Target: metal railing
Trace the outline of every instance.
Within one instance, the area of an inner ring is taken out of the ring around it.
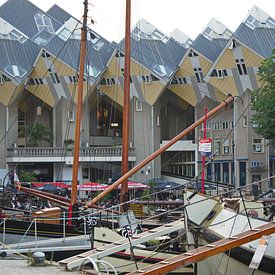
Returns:
[[[72,156],[73,154],[73,148],[55,147],[25,147],[23,148],[8,148],[7,151],[7,157],[57,157]],[[80,150],[80,157],[91,156],[122,156],[122,147],[81,147]],[[129,148],[129,156],[134,156],[134,148]]]

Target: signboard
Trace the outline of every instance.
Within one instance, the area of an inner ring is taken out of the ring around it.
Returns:
[[[264,165],[263,161],[256,160],[252,160],[254,161],[251,161],[251,167],[252,169],[259,168],[263,168],[264,166]]]
[[[141,204],[132,204],[131,203],[130,208],[134,213],[135,217],[142,218],[144,213],[143,212],[143,205]]]
[[[200,152],[202,156],[207,156],[211,155],[212,143],[211,144],[212,140],[213,139],[210,138],[206,139],[201,139],[199,142],[199,152]]]

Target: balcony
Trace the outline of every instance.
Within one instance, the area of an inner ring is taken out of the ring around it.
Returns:
[[[53,162],[51,163],[60,162],[64,162],[70,165],[73,163],[73,149],[69,148],[59,147],[27,147],[23,148],[7,148],[7,163],[38,162]],[[79,162],[121,162],[122,158],[122,147],[119,146],[115,147],[80,147],[80,155]],[[129,161],[135,161],[134,148],[129,148]]]

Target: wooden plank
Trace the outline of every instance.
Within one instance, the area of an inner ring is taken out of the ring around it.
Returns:
[[[226,251],[240,246],[244,244],[257,239],[264,235],[269,235],[275,233],[275,222],[271,222],[264,225],[258,227],[254,229],[235,235],[236,238],[227,238],[211,243],[216,247],[206,245],[196,249],[192,250],[187,253],[182,254],[169,259],[165,260],[166,264],[164,262],[151,265],[142,269],[129,273],[133,275],[136,274],[163,274],[174,270],[182,266],[184,266],[198,262],[207,258]]]

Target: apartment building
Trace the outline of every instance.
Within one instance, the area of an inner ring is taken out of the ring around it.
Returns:
[[[207,106],[209,110],[225,99],[229,93],[242,99],[235,98],[234,107],[207,122],[213,139],[213,148],[221,150],[209,164],[207,177],[219,182],[245,184],[268,175],[269,152],[265,146],[268,142],[256,135],[250,122],[251,110],[244,105],[250,100],[249,91],[258,87],[257,69],[261,61],[271,53],[271,49],[275,47],[275,21],[255,6],[239,28],[233,33],[220,22],[212,19],[194,41],[176,29],[169,37],[144,19],[138,21],[131,34],[131,87],[130,94],[131,102],[129,156],[129,168],[137,164],[204,114],[204,107]],[[3,57],[0,62],[0,105],[1,121],[0,134],[4,137],[1,143],[0,175],[2,179],[11,168],[16,167],[20,176],[20,171],[34,171],[40,180],[71,180],[72,169],[76,95],[77,91],[80,38],[80,22],[61,8],[55,5],[45,12],[26,0],[9,0],[0,7],[0,50]],[[79,178],[80,182],[119,177],[121,168],[121,145],[123,106],[124,40],[118,43],[110,42],[91,29],[88,29],[87,54],[83,101]],[[144,181],[150,178],[161,177],[161,171],[182,175],[192,178],[200,173],[201,165],[197,145],[202,131],[198,129],[184,138],[134,176],[134,180]],[[28,140],[28,129],[39,122],[52,132],[51,141],[41,140],[34,146]],[[234,135],[230,132],[228,141],[223,141],[231,127],[234,128]],[[231,126],[239,119],[243,121],[242,125]]]

